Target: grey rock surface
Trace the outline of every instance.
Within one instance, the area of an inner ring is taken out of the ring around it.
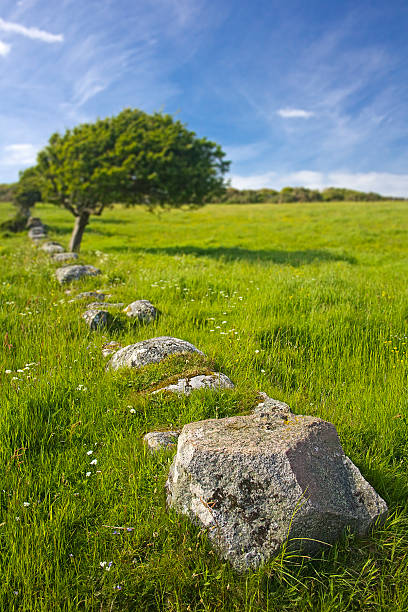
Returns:
[[[135,344],[129,345],[117,351],[108,364],[108,369],[116,369],[126,367],[134,367],[139,368],[146,365],[159,362],[170,355],[180,353],[192,353],[194,352],[204,354],[189,342],[179,339],[166,336],[162,336],[139,342]]]
[[[214,372],[210,375],[199,375],[189,378],[181,378],[174,384],[169,385],[152,392],[152,394],[156,394],[165,391],[188,395],[194,390],[207,389],[217,390],[234,388],[234,385],[230,379],[223,373]]]
[[[168,504],[208,530],[209,537],[223,558],[227,559],[239,571],[257,567],[277,553],[289,535],[288,546],[312,554],[340,537],[348,526],[357,535],[366,534],[377,519],[385,518],[387,505],[363,477],[358,469],[344,453],[335,428],[332,424],[315,417],[293,415],[280,401],[273,407],[274,400],[264,398],[252,415],[200,421],[184,426],[178,441],[178,450],[171,467],[167,484]]]
[[[146,300],[137,300],[128,305],[124,310],[127,316],[136,318],[140,321],[145,323],[149,323],[153,321],[157,318],[157,312],[156,308],[152,305],[150,301]]]
[[[63,253],[64,251],[64,247],[59,243],[55,241],[48,241],[41,246],[41,250],[42,250],[50,254],[59,253]]]
[[[147,445],[149,449],[153,452],[167,448],[171,448],[176,446],[180,431],[157,431],[155,432],[150,432],[145,435],[143,439]]]
[[[90,309],[81,314],[82,318],[86,321],[91,330],[97,330],[107,326],[109,322],[109,314],[107,311],[94,309]]]
[[[52,260],[58,262],[62,262],[79,259],[78,258],[78,254],[74,252],[57,252],[59,253],[54,253],[52,256]]]
[[[67,265],[57,269],[55,274],[58,280],[61,284],[67,282],[69,282],[80,279],[87,276],[96,276],[102,273],[101,271],[93,266],[89,265],[83,265],[76,264],[72,265]]]
[[[105,308],[116,308],[118,309],[123,307],[123,303],[115,303],[103,302],[104,309]],[[97,302],[88,303],[87,308],[99,308],[101,304],[101,300]]]
[[[111,341],[107,343],[105,343],[102,347],[102,355],[105,357],[109,356],[113,354],[119,350],[122,346],[119,342],[115,341]]]
[[[69,301],[70,303],[73,302],[85,299],[92,299],[97,300],[100,302],[104,301],[107,297],[111,296],[107,294],[102,292],[96,291],[85,291],[87,292],[82,292]]]
[[[28,230],[28,237],[34,240],[39,239],[45,238],[46,234],[45,229],[41,226],[35,226]]]
[[[27,229],[30,229],[34,227],[40,227],[44,229],[45,229],[43,224],[40,218],[36,217],[32,217],[30,216],[27,221],[26,226]]]

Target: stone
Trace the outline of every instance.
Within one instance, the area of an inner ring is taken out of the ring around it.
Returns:
[[[71,302],[78,301],[84,299],[90,299],[92,298],[101,302],[105,300],[106,297],[110,297],[110,295],[97,291],[85,291],[87,292],[82,292],[80,293],[74,298],[68,301]]]
[[[161,361],[170,355],[181,353],[195,353],[204,354],[189,342],[175,338],[166,336],[162,336],[142,341],[135,344],[129,345],[117,351],[108,364],[108,369],[115,369],[126,367],[134,367],[139,368],[152,363],[156,363]]]
[[[146,300],[137,300],[128,305],[124,310],[128,317],[132,317],[136,318],[141,322],[145,323],[149,323],[153,321],[157,318],[157,312],[156,308],[152,305],[150,301]]]
[[[71,260],[75,260],[78,259],[78,254],[74,252],[57,252],[59,253],[54,253],[52,256],[52,260],[58,262],[63,262]]]
[[[109,322],[109,314],[107,311],[94,309],[90,309],[81,314],[82,318],[86,321],[91,330],[97,330],[107,326]]]
[[[150,451],[155,452],[164,449],[175,448],[177,444],[177,440],[180,434],[180,431],[156,431],[147,433],[143,438]]]
[[[208,536],[223,558],[229,560],[237,571],[255,568],[275,555],[286,540],[290,549],[300,549],[307,554],[314,554],[321,548],[336,541],[348,527],[359,536],[366,535],[375,522],[386,517],[387,505],[363,477],[358,469],[344,453],[335,428],[331,423],[312,416],[297,416],[291,413],[287,405],[265,396],[252,415],[200,421],[185,425],[179,437],[177,453],[173,461],[166,486],[168,505],[183,514],[208,531]]]
[[[122,346],[119,342],[113,341],[109,341],[111,342],[105,343],[102,347],[102,355],[105,357],[112,355],[114,353],[119,350]]]
[[[44,229],[44,226],[40,218],[36,217],[32,217],[30,216],[27,221],[26,226],[27,229],[30,229],[34,227],[40,227]]]
[[[112,303],[104,302],[103,304],[104,308],[121,308],[123,307],[123,303]],[[101,303],[100,301],[98,302],[93,302],[88,304],[87,307],[88,308],[99,308]]]
[[[101,271],[93,266],[89,265],[67,265],[57,269],[55,273],[56,277],[61,284],[75,280],[78,280],[84,277],[91,276],[96,276],[102,273]]]
[[[233,389],[234,385],[230,379],[223,373],[215,372],[209,375],[199,375],[188,378],[181,378],[174,384],[169,385],[152,392],[154,394],[166,391],[189,395],[193,390],[208,389],[214,390],[229,389]]]
[[[53,241],[48,241],[41,246],[41,250],[42,250],[50,254],[58,253],[62,253],[64,252],[64,248],[60,243]]]
[[[43,227],[39,226],[35,226],[28,230],[28,237],[34,240],[37,239],[44,238],[46,237],[46,233]]]

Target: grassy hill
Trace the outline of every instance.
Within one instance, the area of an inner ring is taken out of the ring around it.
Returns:
[[[266,610],[406,610],[408,606],[408,406],[407,383],[408,343],[408,204],[403,202],[288,204],[284,205],[210,205],[196,212],[172,211],[157,217],[141,210],[116,207],[93,219],[84,236],[80,261],[98,266],[104,275],[75,283],[69,295],[55,280],[50,256],[33,247],[25,234],[3,237],[0,243],[0,318],[2,349],[0,353],[0,454],[1,458],[0,525],[0,609],[7,610],[261,611]],[[180,426],[190,421],[247,412],[255,404],[257,389],[288,403],[295,413],[316,415],[335,424],[345,451],[391,508],[388,520],[366,539],[348,537],[314,560],[284,553],[255,572],[239,575],[215,555],[204,534],[184,519],[166,510],[164,486],[174,450],[151,456],[140,443],[144,432]],[[161,334],[189,340],[209,357],[201,362],[178,357],[163,365],[147,367],[143,372],[106,372],[100,347],[111,339],[126,345]],[[77,292],[106,288],[116,303],[148,298],[162,313],[157,323],[141,327],[119,315],[112,329],[90,333],[80,315],[85,305],[68,302]],[[197,393],[189,398],[149,396],[146,390],[180,371],[197,371],[211,363],[236,383],[235,391]],[[36,212],[49,227],[49,236],[67,246],[74,219],[65,211],[42,204]],[[10,214],[11,206],[0,204],[0,223]]]

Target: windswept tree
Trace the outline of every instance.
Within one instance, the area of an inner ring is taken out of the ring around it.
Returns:
[[[43,198],[66,208],[75,216],[75,223],[70,243],[70,250],[79,251],[84,231],[92,215],[100,215],[106,207],[116,203],[131,205],[143,204],[152,209],[158,206],[163,207],[199,206],[224,190],[224,176],[230,166],[220,146],[203,138],[199,138],[180,122],[173,119],[170,115],[157,113],[150,115],[136,109],[125,109],[119,115],[94,122],[80,125],[62,135],[56,133],[51,136],[49,143],[38,155],[38,169],[43,179]]]
[[[41,191],[41,177],[36,167],[30,167],[20,172],[18,181],[15,185],[13,190],[12,199],[14,205],[17,209],[17,213],[22,216],[27,218],[30,214],[31,210],[37,202],[40,202],[42,198]]]

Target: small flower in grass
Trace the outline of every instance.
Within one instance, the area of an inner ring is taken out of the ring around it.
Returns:
[[[93,459],[90,463],[90,465],[96,465],[97,463],[97,459]]]
[[[131,414],[135,414],[136,412],[137,411],[133,408],[131,408],[130,411]]]
[[[23,506],[25,507],[29,507],[30,505],[30,503],[25,501],[24,503],[23,501]]]
[[[88,452],[87,450],[87,455],[92,455],[93,454],[93,450],[89,450]]]
[[[100,563],[100,567],[103,568],[105,567],[107,562],[105,561],[101,561]]]
[[[7,374],[11,374],[12,372],[12,370],[5,370],[6,375]]]
[[[86,473],[86,477],[90,477],[91,476],[91,472],[89,471],[87,472]]]
[[[122,588],[122,586],[120,585],[116,585],[112,588],[115,590],[121,590]]]
[[[131,532],[135,529],[131,527],[127,527],[129,528],[126,528],[127,533],[128,532]]]
[[[15,519],[16,521],[20,521],[20,517],[18,516],[16,516]]]
[[[256,348],[255,353],[258,353],[261,352],[257,349]]]
[[[111,567],[113,563],[111,560],[106,566],[106,568],[105,566],[106,571],[110,571]]]

